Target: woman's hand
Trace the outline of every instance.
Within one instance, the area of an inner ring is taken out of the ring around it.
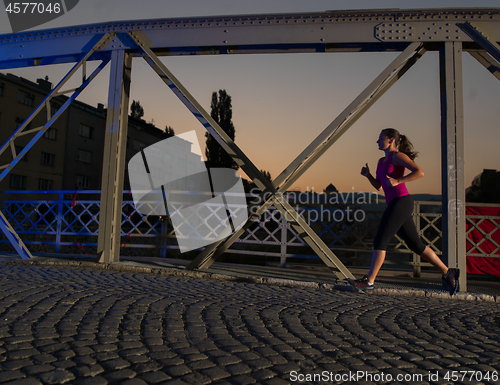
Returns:
[[[369,175],[370,173],[370,171],[367,162],[366,164],[363,168],[362,166],[361,173],[361,175],[365,176],[365,177]]]
[[[388,178],[386,183],[390,186],[392,186],[392,187],[396,186],[400,184],[399,179],[395,179],[388,176],[386,177]]]

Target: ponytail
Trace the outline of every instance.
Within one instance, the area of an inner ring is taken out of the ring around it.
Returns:
[[[419,153],[413,150],[413,145],[405,135],[401,135],[398,131],[392,128],[387,128],[382,131],[385,135],[396,140],[396,147],[398,151],[403,153],[407,155],[413,161]]]
[[[400,135],[399,137],[399,141],[398,150],[403,153],[407,155],[411,160],[413,160],[417,157],[418,153],[419,152],[413,151],[413,146],[412,144],[405,135]]]

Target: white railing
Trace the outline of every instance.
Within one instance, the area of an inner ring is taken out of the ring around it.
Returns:
[[[100,191],[67,191],[4,191],[0,208],[14,229],[33,253],[52,252],[64,254],[96,254],[100,206]],[[346,266],[361,266],[369,263],[373,239],[385,206],[385,201],[359,205],[354,201],[331,204],[319,195],[313,204],[294,205],[298,213],[303,217],[322,239],[341,259]],[[275,208],[271,208],[260,220],[250,227],[227,252],[280,261],[282,267],[290,258],[317,258],[313,252]],[[185,257],[179,253],[174,231],[168,217],[140,214],[133,201],[130,192],[124,192],[121,233],[122,233],[121,255],[142,255],[179,258]],[[500,230],[500,217],[472,215],[467,217],[467,236],[475,229],[484,235],[484,239],[475,240],[468,237],[467,255],[500,258],[500,247],[491,236],[496,231]],[[441,202],[415,201],[414,218],[422,240],[441,256]],[[419,256],[412,253],[397,235],[389,245],[387,263],[413,270],[415,276],[420,275],[421,268],[429,265],[420,261]],[[496,249],[486,254],[480,244],[485,240],[492,241]],[[0,234],[0,245],[5,251],[11,248],[6,237]],[[477,206],[500,207],[500,205],[468,204],[472,207]],[[196,254],[186,254],[187,259]],[[487,232],[484,223],[488,221]],[[216,210],[212,215],[218,216]],[[150,212],[154,212],[153,204]]]

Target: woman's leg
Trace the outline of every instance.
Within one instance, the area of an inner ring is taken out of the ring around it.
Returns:
[[[411,217],[413,210],[413,202],[410,196],[404,196],[393,200],[385,210],[380,222],[374,241],[374,249],[372,257],[372,261],[370,270],[367,276],[369,284],[375,281],[377,275],[385,260],[387,244],[395,235],[404,223]]]
[[[442,261],[435,253],[432,249],[427,246],[426,247],[424,251],[420,256],[422,257],[422,258],[430,263],[441,272],[444,277],[448,273],[448,268]]]
[[[398,235],[402,237],[406,243],[409,248],[415,253],[421,256],[422,258],[430,263],[441,272],[444,277],[448,273],[448,268],[442,261],[435,253],[432,249],[422,243],[419,236],[414,222],[411,217],[400,227],[402,228],[398,231]]]
[[[367,276],[368,280],[369,283],[373,284],[379,271],[383,264],[386,256],[386,251],[384,250],[374,250],[373,253],[370,271],[369,272]]]

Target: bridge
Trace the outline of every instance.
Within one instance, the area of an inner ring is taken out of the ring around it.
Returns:
[[[98,257],[103,263],[119,260],[121,214],[131,67],[134,59],[143,59],[262,191],[263,203],[256,213],[261,214],[274,205],[338,278],[353,278],[351,273],[281,195],[368,110],[372,105],[428,51],[439,51],[441,102],[443,226],[443,256],[448,265],[466,271],[465,240],[464,128],[463,115],[462,52],[470,54],[500,80],[500,9],[468,8],[464,9],[397,10],[366,10],[295,14],[250,15],[113,22],[1,35],[0,69],[21,68],[74,62],[73,68],[64,76],[43,101],[0,148],[0,153],[11,153],[11,161],[0,167],[0,180],[6,176],[52,124],[109,63],[111,69],[110,74],[101,203],[98,240]],[[224,132],[159,58],[163,56],[188,55],[228,55],[257,53],[274,54],[302,52],[316,53],[335,52],[399,52],[398,56],[315,139],[271,182],[266,179],[252,161]],[[245,226],[226,239],[208,246],[189,264],[188,269],[208,268],[245,230]],[[54,115],[46,108],[47,124],[25,130],[30,122],[49,105],[52,98],[62,94],[71,96]],[[0,213],[0,226],[21,257],[30,258],[31,254],[4,215]],[[16,138],[31,135],[30,143],[17,154],[15,147]],[[81,71],[81,85],[74,89],[65,89],[66,82]],[[92,73],[87,73],[87,63],[93,61],[100,63]],[[464,273],[459,284],[466,290],[466,277]]]

